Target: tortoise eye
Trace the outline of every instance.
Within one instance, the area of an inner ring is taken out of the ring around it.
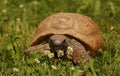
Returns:
[[[63,42],[64,43],[67,41],[64,39]]]
[[[53,42],[50,38],[49,43],[53,43]]]

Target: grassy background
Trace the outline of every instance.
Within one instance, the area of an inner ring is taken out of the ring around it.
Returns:
[[[120,0],[40,0],[36,1],[32,0],[18,0],[0,0],[0,76],[79,76],[83,74],[83,72],[88,76],[120,76]],[[54,58],[50,59],[46,57],[44,57],[38,53],[34,53],[28,56],[23,55],[24,50],[28,47],[31,41],[31,37],[32,37],[37,27],[37,24],[45,18],[50,15],[58,12],[67,12],[80,13],[88,16],[94,20],[98,25],[100,29],[106,43],[106,45],[103,49],[103,55],[99,56],[95,56],[91,61],[91,65],[89,69],[84,67],[84,68],[79,69],[79,66],[73,66],[71,62],[67,62],[61,61],[56,65],[53,65]],[[35,59],[39,59],[40,62],[36,62]]]

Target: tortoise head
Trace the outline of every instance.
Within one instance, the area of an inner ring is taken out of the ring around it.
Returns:
[[[59,34],[55,34],[51,36],[49,40],[50,47],[51,51],[52,52],[56,54],[57,54],[59,50],[65,51],[63,52],[65,53],[68,45],[67,42],[67,37],[65,35]]]

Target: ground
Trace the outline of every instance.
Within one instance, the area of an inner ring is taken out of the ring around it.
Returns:
[[[120,45],[120,7],[120,0],[28,0],[0,0],[0,76],[79,76],[84,74],[87,76],[119,76],[120,74]],[[92,19],[96,22],[102,34],[106,44],[103,48],[103,54],[101,55],[97,55],[92,58],[90,63],[90,67],[88,67],[82,66],[84,67],[74,66],[69,60],[68,62],[62,61],[55,65],[53,64],[54,60],[54,58],[50,58],[45,56],[43,56],[39,53],[31,53],[33,54],[27,56],[22,53],[30,46],[31,39],[39,23],[40,22],[45,18],[50,15],[59,12],[65,12],[80,13],[86,15]]]

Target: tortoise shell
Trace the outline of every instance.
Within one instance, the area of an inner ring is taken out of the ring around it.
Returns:
[[[34,46],[40,43],[38,42],[40,41],[47,36],[53,34],[62,34],[73,37],[74,38],[81,42],[82,42],[86,49],[90,51],[90,52],[94,52],[101,48],[104,44],[104,41],[102,36],[100,32],[98,27],[95,22],[86,16],[82,15],[83,14],[67,13],[56,13],[58,14],[54,14],[48,17],[40,23],[36,31],[36,32],[33,37],[32,41],[31,46]]]

